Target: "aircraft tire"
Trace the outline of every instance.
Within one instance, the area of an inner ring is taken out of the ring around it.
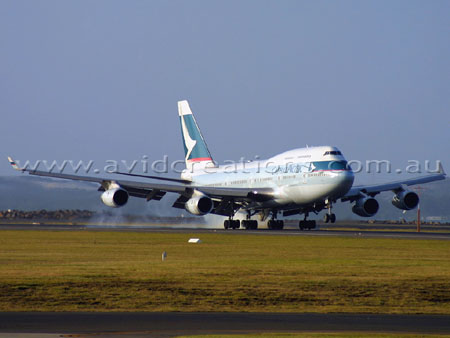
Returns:
[[[239,229],[241,224],[240,225],[240,221],[238,220],[234,220],[232,221],[233,223],[233,229]]]
[[[249,222],[251,222],[251,229],[253,230],[257,230],[258,226],[258,222],[255,220]]]
[[[282,230],[284,227],[284,221],[280,220],[278,220],[277,223],[277,228],[278,230]]]
[[[249,224],[248,222],[250,221],[246,220],[243,220],[241,223],[242,227],[247,230],[249,229]]]

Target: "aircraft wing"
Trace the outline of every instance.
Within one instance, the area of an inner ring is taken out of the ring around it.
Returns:
[[[145,182],[126,180],[111,178],[105,178],[89,176],[83,176],[26,169],[19,168],[14,160],[10,157],[7,158],[14,169],[22,172],[26,172],[31,175],[72,180],[92,182],[100,184],[99,191],[103,191],[108,190],[112,185],[118,186],[127,191],[130,196],[144,198],[148,201],[153,199],[160,200],[167,192],[178,193],[179,197],[172,206],[176,208],[184,208],[184,204],[189,200],[195,191],[201,192],[213,199],[214,205],[212,212],[221,215],[229,215],[230,210],[236,210],[245,204],[273,199],[273,190],[269,188],[259,188],[255,189],[243,188],[229,188],[202,186],[198,186],[185,183],[175,184],[171,184],[151,182]],[[148,177],[141,175],[129,175],[132,176],[139,176],[154,179],[161,179],[157,176]],[[173,179],[174,183],[179,180]],[[163,180],[168,180],[165,178],[160,178]]]
[[[443,168],[441,163],[439,163],[439,169],[437,173],[419,177],[415,178],[390,182],[382,184],[370,185],[364,185],[356,186],[352,187],[346,195],[341,198],[342,201],[354,201],[362,196],[367,195],[372,197],[384,191],[388,191],[399,192],[405,190],[406,186],[410,186],[414,185],[427,183],[439,180],[442,180],[446,178],[446,174]]]

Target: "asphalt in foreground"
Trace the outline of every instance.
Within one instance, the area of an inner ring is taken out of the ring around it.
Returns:
[[[108,337],[169,337],[185,334],[222,334],[284,332],[376,332],[432,334],[450,334],[450,316],[428,315],[380,315],[358,314],[305,314],[275,313],[131,313],[78,313],[14,312],[0,313],[0,334],[11,333],[55,333],[65,335]]]

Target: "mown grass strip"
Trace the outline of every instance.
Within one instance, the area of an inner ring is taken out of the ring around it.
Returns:
[[[188,244],[187,240],[198,235],[175,233],[96,232],[76,231],[64,232],[38,231],[0,231],[0,311],[239,311],[408,313],[450,314],[450,246],[448,241],[363,238],[237,235],[215,234],[200,234],[203,244]],[[160,254],[167,251],[168,258],[162,262]]]

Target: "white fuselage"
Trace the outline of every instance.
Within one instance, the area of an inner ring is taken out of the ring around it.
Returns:
[[[295,205],[301,206],[323,201],[328,199],[335,200],[345,195],[352,186],[354,179],[354,175],[340,151],[334,147],[325,146],[295,149],[285,152],[266,160],[234,163],[215,167],[207,166],[192,173],[184,172],[181,177],[189,179],[196,185],[229,188],[272,188],[275,193],[275,199],[267,204],[266,207],[284,205],[288,206]]]

